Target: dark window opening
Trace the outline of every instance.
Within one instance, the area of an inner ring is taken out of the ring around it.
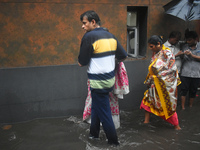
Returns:
[[[145,57],[146,53],[147,45],[147,21],[148,7],[144,7],[128,6],[127,9],[127,51],[129,56],[131,57],[138,58]]]

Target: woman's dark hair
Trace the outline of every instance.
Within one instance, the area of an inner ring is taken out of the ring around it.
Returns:
[[[83,21],[83,17],[87,17],[88,21],[90,22],[94,19],[98,25],[101,25],[101,23],[100,19],[98,15],[95,11],[91,10],[89,11],[87,11],[83,13],[80,17],[80,20]]]
[[[149,44],[158,45],[158,41],[161,45],[163,44],[163,40],[161,36],[154,35],[150,37],[148,41]]]

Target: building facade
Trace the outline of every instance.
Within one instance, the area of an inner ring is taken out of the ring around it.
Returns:
[[[147,74],[147,70],[152,53],[147,46],[147,39],[152,35],[162,35],[166,41],[169,33],[174,30],[178,30],[184,35],[185,29],[189,27],[192,30],[196,30],[200,36],[200,21],[192,21],[188,23],[182,20],[164,13],[163,6],[171,0],[88,0],[14,0],[0,0],[0,97],[0,122],[5,123],[9,123],[30,120],[36,118],[65,116],[72,115],[81,115],[84,107],[85,99],[87,95],[87,80],[86,67],[80,68],[77,64],[77,59],[79,51],[81,39],[85,32],[81,28],[80,15],[87,10],[93,10],[97,12],[101,18],[102,26],[106,28],[115,35],[124,48],[128,51],[129,57],[125,62],[126,68],[128,73],[130,88],[130,93],[125,96],[124,100],[120,100],[120,109],[126,110],[139,109],[139,105],[143,97],[143,94],[146,88],[143,83]]]

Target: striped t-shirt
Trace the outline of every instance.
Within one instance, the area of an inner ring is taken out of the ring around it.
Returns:
[[[78,59],[79,63],[83,66],[88,65],[88,70],[87,70],[90,83],[91,89],[97,89],[102,90],[111,91],[115,82],[115,58],[118,60],[122,60],[126,58],[127,57],[127,53],[112,34],[102,28],[98,28],[86,33],[83,37],[81,42],[80,53]]]

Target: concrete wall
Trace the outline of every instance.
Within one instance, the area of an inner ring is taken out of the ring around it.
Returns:
[[[55,117],[60,116],[71,115],[80,113],[83,108],[84,100],[86,96],[87,92],[86,77],[86,68],[81,68],[76,65],[64,65],[62,66],[36,67],[23,68],[3,69],[0,70],[0,77],[1,75],[0,84],[0,90],[1,88],[0,97],[1,97],[0,104],[0,122],[11,122],[24,121],[29,120],[34,118],[49,117]]]
[[[87,80],[86,67],[80,67],[77,65],[64,65],[60,66],[36,67],[4,69],[0,69],[0,99],[0,123],[10,123],[30,120],[35,118],[52,117],[66,116],[75,115],[82,115],[84,107],[85,100],[87,95]],[[130,93],[122,100],[120,100],[120,110],[130,110],[135,108],[139,109],[139,105],[142,99],[145,88],[143,84],[147,72],[147,68],[142,67],[148,65],[148,62],[140,60],[141,61],[129,61],[125,62],[126,67],[128,74],[130,86]]]

